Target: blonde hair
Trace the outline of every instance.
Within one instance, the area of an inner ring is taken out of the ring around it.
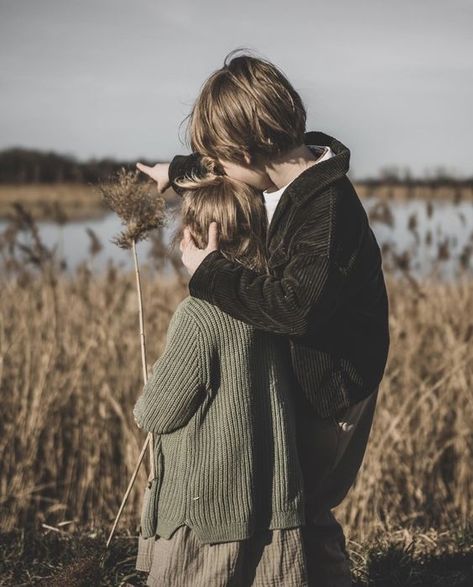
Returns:
[[[247,154],[253,162],[261,158],[266,159],[285,152],[294,147],[304,143],[304,135],[306,123],[306,112],[301,98],[285,76],[277,67],[268,61],[246,54],[235,56],[234,50],[225,59],[223,67],[213,73],[204,84],[189,116],[187,131],[192,150],[207,156],[239,163],[245,163],[244,155]]]
[[[216,162],[204,157],[201,165],[208,171],[205,176],[177,180],[176,183],[185,190],[182,194],[181,217],[181,227],[174,236],[174,243],[181,239],[184,226],[189,228],[192,236],[198,248],[206,248],[208,241],[208,230],[211,222],[216,221],[218,226],[220,251],[228,260],[235,261],[250,269],[263,273],[268,273],[265,241],[267,226],[267,219],[265,207],[261,194],[253,188],[242,182],[231,179],[221,172]]]

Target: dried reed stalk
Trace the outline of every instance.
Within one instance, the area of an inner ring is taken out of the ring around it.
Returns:
[[[127,172],[123,167],[118,174],[117,181],[107,185],[100,183],[99,188],[105,201],[120,217],[126,228],[121,234],[114,238],[114,243],[123,248],[132,249],[134,264],[138,299],[139,315],[140,341],[143,375],[144,384],[146,385],[148,378],[147,372],[146,349],[142,291],[136,245],[137,241],[146,239],[151,231],[162,226],[165,220],[164,200],[161,196],[151,195],[149,191],[150,183],[144,184],[138,181],[139,171]],[[153,433],[148,433],[129,483],[116,516],[109,536],[106,543],[107,549],[112,539],[114,533],[133,486],[146,451],[149,446],[149,457],[151,474],[154,478]]]
[[[141,450],[139,457],[118,511],[106,543],[106,548],[108,548],[112,539],[118,523],[132,489],[145,454],[149,446],[149,451],[150,467],[152,478],[155,474],[153,446],[153,434],[149,432]],[[139,308],[140,340],[142,363],[144,384],[146,385],[148,378],[147,372],[146,349],[146,344],[144,326],[144,318],[143,309],[142,292],[138,261],[136,249],[136,243],[133,238],[132,246],[135,270],[136,282],[138,296]]]

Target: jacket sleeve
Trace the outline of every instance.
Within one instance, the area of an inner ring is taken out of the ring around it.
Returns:
[[[339,303],[343,284],[343,277],[331,261],[329,255],[307,250],[300,249],[287,260],[280,278],[268,274],[263,275],[244,267],[238,263],[229,261],[217,250],[207,255],[192,276],[189,283],[189,291],[192,296],[206,300],[237,319],[247,322],[262,330],[284,335],[301,336],[307,334],[309,328],[321,324],[332,315]]]
[[[157,434],[171,432],[187,424],[197,409],[205,395],[206,385],[206,378],[203,369],[201,333],[195,319],[180,305],[171,319],[169,324],[164,352],[158,360],[154,363],[152,372],[133,410],[135,420],[139,427],[149,432],[153,432]]]

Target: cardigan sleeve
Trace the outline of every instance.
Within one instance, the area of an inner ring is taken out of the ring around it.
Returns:
[[[158,434],[171,432],[187,424],[194,414],[206,393],[206,377],[203,367],[203,351],[202,336],[197,323],[185,308],[182,301],[171,318],[168,329],[165,348],[160,358],[154,363],[152,372],[133,410],[133,414],[139,427],[147,431]]]

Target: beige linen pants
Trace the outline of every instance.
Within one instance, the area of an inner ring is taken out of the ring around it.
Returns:
[[[310,587],[351,587],[352,583],[349,559],[347,554],[343,530],[331,510],[341,503],[354,483],[358,471],[363,460],[372,424],[379,388],[378,386],[366,399],[350,407],[342,417],[337,419],[333,417],[323,419],[315,415],[312,410],[302,403],[297,405],[297,435],[299,455],[304,478],[307,522],[303,529],[304,546]]]
[[[307,574],[301,528],[258,531],[246,540],[209,544],[202,544],[188,526],[181,526],[174,533],[170,539],[158,538],[139,539],[136,569],[149,573],[146,585],[150,587],[267,587],[271,586],[290,587],[308,587]]]

